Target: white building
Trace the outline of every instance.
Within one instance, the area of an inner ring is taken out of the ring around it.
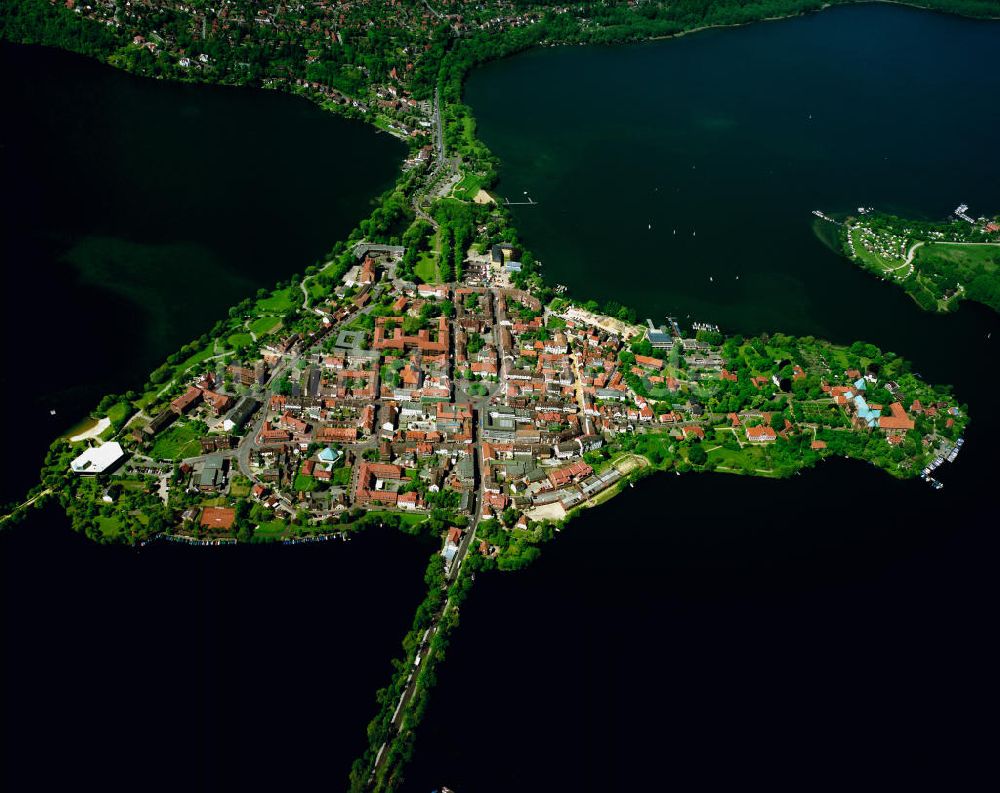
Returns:
[[[86,475],[95,475],[112,470],[125,458],[125,453],[120,444],[116,442],[109,442],[98,446],[89,448],[71,462],[71,470],[77,474]]]

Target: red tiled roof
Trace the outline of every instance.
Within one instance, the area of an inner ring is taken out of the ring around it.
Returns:
[[[878,421],[880,429],[901,430],[908,430],[913,429],[915,425],[913,420],[908,417],[901,403],[895,402],[888,407],[892,414],[888,416],[884,415],[879,417]]]
[[[769,425],[760,425],[753,427],[746,427],[746,435],[747,439],[753,441],[772,441],[776,439],[776,433]]]

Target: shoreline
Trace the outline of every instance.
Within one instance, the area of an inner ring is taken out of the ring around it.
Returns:
[[[91,419],[90,422],[83,422],[76,427],[69,430],[62,437],[68,439],[70,443],[76,443],[99,437],[107,428],[111,426],[111,422],[108,417],[104,417],[98,420]],[[75,435],[70,436],[69,433],[86,423],[90,424]]]

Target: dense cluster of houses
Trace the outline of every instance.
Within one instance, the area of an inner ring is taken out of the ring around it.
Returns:
[[[354,249],[355,262],[329,300],[317,308],[318,328],[271,339],[258,346],[258,358],[207,370],[185,386],[135,435],[146,444],[177,419],[204,421],[199,454],[181,465],[189,490],[224,493],[237,470],[252,481],[251,499],[284,516],[304,512],[317,521],[357,507],[417,512],[443,506],[513,529],[529,519],[557,518],[616,484],[623,474],[597,451],[621,435],[650,432],[696,443],[721,421],[742,444],[770,444],[797,429],[757,409],[710,415],[703,400],[706,386],[740,384],[772,400],[808,375],[801,364],[777,363],[785,378],[770,372],[753,375],[723,359],[721,346],[683,335],[674,322],[670,329],[633,325],[570,305],[556,311],[544,307],[532,293],[502,285],[481,284],[474,278],[452,285],[413,284],[394,277],[403,248],[363,243]],[[912,401],[907,411],[896,383],[883,383],[895,400],[884,406],[866,399],[876,376],[848,370],[846,381],[821,385],[826,399],[842,408],[853,428],[883,433],[890,444],[898,444],[915,425],[913,416],[954,408]],[[514,246],[495,246],[492,267],[503,268],[518,256]],[[205,528],[226,522],[214,511]]]

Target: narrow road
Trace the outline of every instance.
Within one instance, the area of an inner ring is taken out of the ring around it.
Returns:
[[[434,229],[438,229],[438,224],[421,206],[421,202],[426,196],[430,189],[446,171],[446,180],[453,180],[458,172],[458,158],[447,158],[443,136],[443,123],[441,113],[440,88],[435,88],[434,107],[432,114],[432,122],[434,137],[435,163],[428,173],[423,185],[414,193],[412,204],[415,214],[420,218],[431,224]]]
[[[478,468],[482,463],[482,431],[491,398],[501,386],[499,382],[484,396],[474,397],[456,386],[456,403],[462,396],[473,406],[476,418],[474,452],[475,456],[477,484],[471,503],[472,517],[471,527],[464,536],[446,574],[446,587],[457,578],[469,550],[474,545],[482,511],[484,488],[484,480]],[[390,741],[398,730],[408,706],[416,690],[419,667],[426,664],[432,653],[430,646],[433,638],[437,633],[442,619],[453,606],[450,598],[446,598],[442,608],[434,616],[417,652],[405,687],[392,718]],[[385,762],[387,743],[383,743],[377,754],[369,780],[369,785]]]
[[[423,0],[425,7],[434,15],[442,20],[446,19],[444,15],[431,6],[428,0]]]
[[[12,511],[7,514],[0,517],[0,524],[24,509],[28,508],[41,498],[52,493],[51,487],[46,489],[19,505],[15,507]]]

